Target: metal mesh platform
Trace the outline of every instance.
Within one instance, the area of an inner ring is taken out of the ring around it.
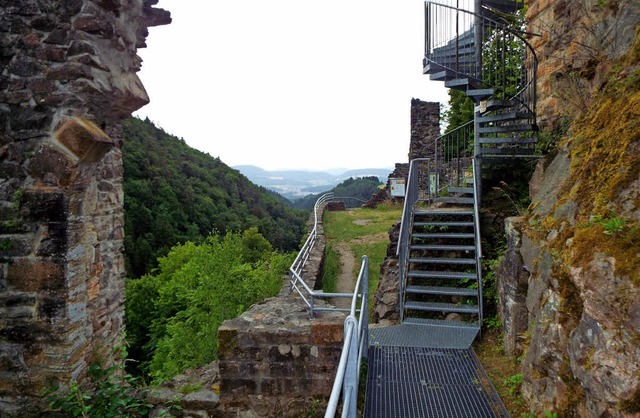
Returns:
[[[446,326],[438,325],[430,326],[426,324],[409,324],[405,323],[397,326],[374,328],[370,328],[369,333],[369,345],[374,346],[417,347],[448,348],[465,349],[470,347],[479,332],[479,328],[474,326]]]
[[[453,349],[414,347],[397,347],[369,346],[369,356],[366,399],[364,416],[369,418],[436,417],[484,418],[505,417],[509,416],[472,349]]]

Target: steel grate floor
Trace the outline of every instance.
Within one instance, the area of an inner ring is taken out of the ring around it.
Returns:
[[[440,418],[484,418],[505,417],[509,416],[495,391],[475,354],[471,348],[462,349],[415,347],[370,346],[367,377],[367,387],[364,416],[371,418],[435,417]]]
[[[435,348],[452,348],[465,349],[470,347],[479,332],[479,328],[475,327],[431,326],[404,323],[401,325],[388,327],[372,328],[369,329],[369,344],[376,346],[428,347]]]

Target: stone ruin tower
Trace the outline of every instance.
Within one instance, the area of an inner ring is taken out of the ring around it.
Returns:
[[[411,136],[409,154],[409,161],[416,158],[433,158],[435,155],[435,141],[440,135],[440,104],[437,102],[426,102],[414,98],[411,102]]]
[[[112,351],[119,342],[124,316],[123,206],[121,135],[118,122],[148,102],[147,94],[136,74],[142,64],[136,50],[144,46],[148,27],[171,22],[170,13],[153,7],[159,0],[10,0],[0,2],[0,208],[2,214],[0,230],[0,416],[28,415],[35,412],[41,388],[82,378],[92,360],[112,361]]]
[[[410,125],[411,134],[408,158],[409,162],[416,158],[431,158],[435,157],[435,141],[440,135],[440,104],[437,102],[426,102],[416,98],[412,98],[411,102]],[[409,170],[409,163],[396,163],[394,172],[389,176],[393,178],[407,178]]]

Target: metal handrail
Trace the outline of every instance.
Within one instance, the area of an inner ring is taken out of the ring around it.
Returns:
[[[427,158],[418,158],[411,160],[405,193],[405,197],[396,254],[399,264],[399,304],[400,320],[402,323],[404,308],[404,290],[406,282],[407,270],[407,255],[409,244],[409,239],[415,207],[420,198],[420,165],[426,163],[427,168],[426,185],[426,201],[432,201],[429,173],[433,170],[431,159]]]
[[[334,383],[325,414],[325,418],[334,417],[342,394],[343,404],[342,417],[356,418],[357,409],[358,389],[360,374],[360,366],[362,358],[367,358],[368,340],[368,256],[363,256],[360,270],[354,291],[348,316],[344,323],[344,343]],[[360,307],[358,310],[358,299],[360,299]],[[359,310],[359,318],[355,317]]]
[[[453,185],[460,186],[464,180],[465,174],[465,167],[471,164],[473,153],[472,149],[474,138],[474,121],[472,120],[435,139],[435,169],[438,174],[437,179],[436,196],[439,196],[441,190],[443,190]]]
[[[332,191],[323,195],[317,200],[314,206],[314,224],[306,240],[296,258],[289,269],[290,283],[289,294],[295,290],[310,310],[311,315],[314,316],[316,312],[325,311],[330,311],[349,312],[349,308],[342,308],[331,306],[316,306],[316,299],[347,298],[352,298],[353,293],[326,293],[321,290],[314,290],[306,283],[303,277],[303,270],[317,239],[319,223],[324,204],[331,200],[338,199],[345,199],[345,197],[335,197]]]
[[[480,219],[479,213],[480,199],[479,200],[480,193],[479,186],[480,182],[477,177],[479,173],[476,169],[476,161],[475,157],[472,161],[472,169],[474,181],[473,180],[474,194],[474,203],[473,207],[474,213],[475,248],[476,258],[476,265],[478,289],[478,298],[479,316],[478,314],[479,323],[481,324],[483,320],[483,294],[482,271],[482,249],[481,242]]]

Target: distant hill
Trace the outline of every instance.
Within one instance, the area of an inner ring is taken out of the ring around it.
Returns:
[[[370,199],[379,189],[383,184],[377,176],[367,176],[369,177],[349,178],[342,182],[335,187],[329,190],[334,193],[334,198],[345,198],[340,200],[342,200],[348,208],[360,207]],[[296,208],[303,209],[312,210],[317,200],[326,191],[316,194],[311,194],[296,200],[293,203]]]
[[[297,250],[302,237],[306,230],[307,212],[294,209],[287,199],[253,183],[244,175],[210,155],[189,147],[184,141],[166,133],[147,119],[130,118],[123,122],[124,203],[125,209],[125,259],[128,275],[132,277],[139,277],[155,267],[157,257],[165,255],[170,248],[179,242],[198,241],[215,229],[220,232],[244,230],[254,226],[277,249],[287,251]]]
[[[308,195],[322,193],[330,190],[342,182],[350,178],[376,177],[382,182],[386,182],[388,175],[394,170],[389,168],[371,168],[351,170],[310,171],[306,170],[288,170],[268,171],[256,166],[250,165],[233,166],[250,179],[254,183],[276,192],[285,197],[293,201]]]

